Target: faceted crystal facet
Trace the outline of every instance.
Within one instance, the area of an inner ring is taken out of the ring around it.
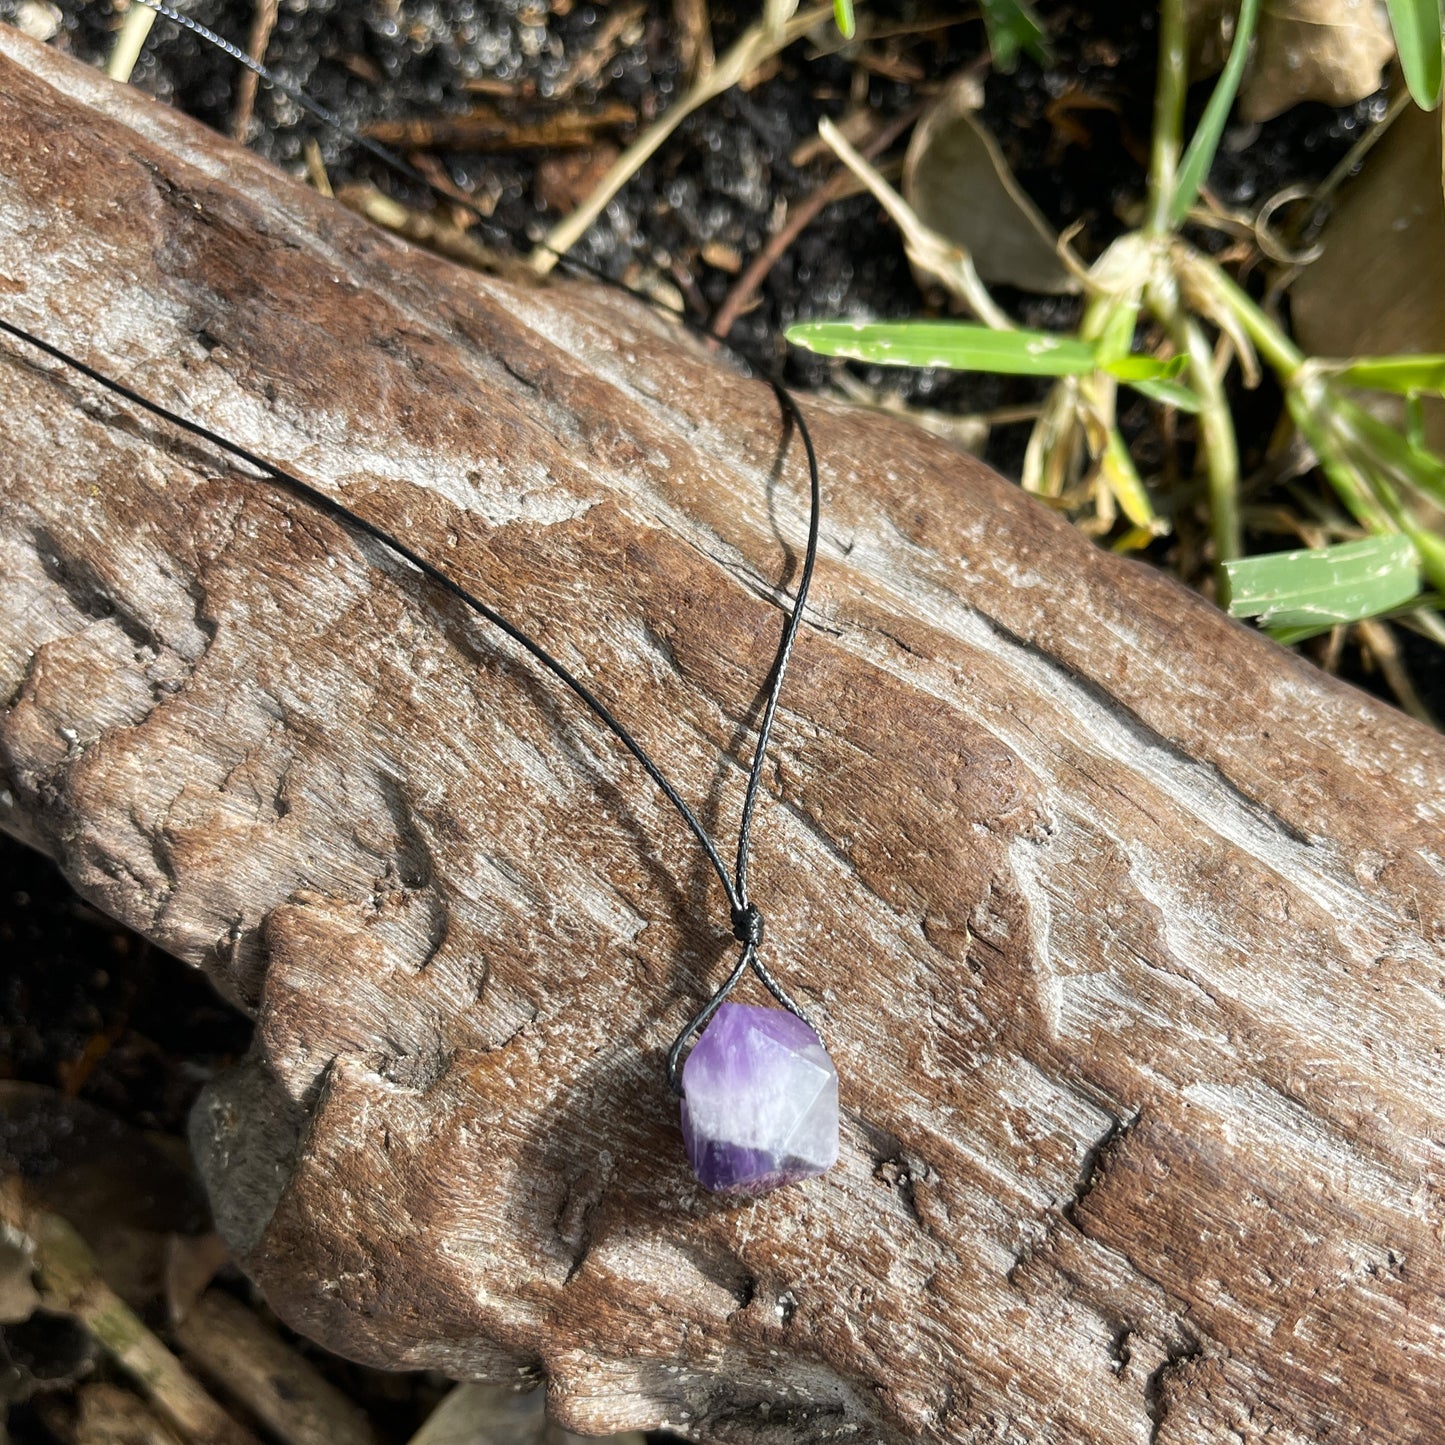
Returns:
[[[713,1192],[757,1194],[825,1172],[838,1157],[838,1084],[836,1070],[817,1033],[802,1020],[781,1009],[723,1003],[695,1044],[682,1070],[682,1128],[691,1166],[701,1185]]]

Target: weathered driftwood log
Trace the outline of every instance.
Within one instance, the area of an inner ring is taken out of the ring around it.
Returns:
[[[0,662],[6,826],[53,854],[85,894],[211,976],[259,1018],[255,1059],[207,1095],[193,1130],[220,1225],[283,1317],[346,1355],[482,1379],[546,1377],[557,1416],[584,1431],[660,1423],[715,1440],[1438,1441],[1445,1328],[1441,740],[1233,624],[1159,575],[1102,553],[983,468],[898,423],[810,402],[827,481],[824,556],[768,770],[755,869],[773,962],[823,1025],[844,1082],[843,1160],[828,1177],[742,1205],[703,1196],[689,1178],[659,1066],[667,1041],[731,959],[716,888],[672,813],[587,714],[445,598],[314,510],[16,345],[0,349]],[[590,678],[725,834],[737,814],[742,763],[781,616],[776,588],[803,529],[802,466],[770,396],[635,304],[579,285],[517,289],[412,253],[189,122],[6,33],[0,65],[0,307],[3,313],[278,460],[408,537]]]

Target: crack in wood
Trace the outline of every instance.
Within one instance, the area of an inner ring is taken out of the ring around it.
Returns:
[[[1150,1426],[1149,1443],[1153,1445],[1159,1440],[1176,1392],[1182,1396],[1190,1366],[1204,1357],[1205,1352],[1201,1342],[1187,1338],[1171,1343],[1168,1347],[1165,1359],[1149,1375],[1145,1383],[1143,1398]]]
[[[1110,1164],[1120,1153],[1128,1137],[1142,1115],[1142,1109],[1132,1113],[1111,1115],[1106,1131],[1086,1153],[1082,1161],[1073,1196],[1062,1208],[1063,1217],[1082,1232],[1087,1233],[1079,1217],[1079,1211],[1088,1197],[1106,1178]]]
[[[33,527],[30,536],[30,542],[48,579],[54,583],[79,614],[95,620],[113,622],[137,648],[147,648],[157,651],[164,645],[154,628],[120,600],[90,562],[70,551],[64,541],[48,528]]]

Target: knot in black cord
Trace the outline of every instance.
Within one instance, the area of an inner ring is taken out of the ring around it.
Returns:
[[[751,946],[756,949],[762,946],[764,935],[764,918],[755,905],[749,903],[739,908],[734,908],[731,913],[731,920],[734,938],[740,943]]]

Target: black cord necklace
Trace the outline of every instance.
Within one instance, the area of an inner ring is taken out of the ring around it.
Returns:
[[[398,538],[295,474],[196,421],[171,410],[46,341],[0,318],[0,331],[36,348],[123,399],[239,460],[362,536],[380,543],[515,642],[573,693],[635,758],[684,821],[708,859],[723,888],[739,956],[728,976],[678,1034],[666,1057],[666,1083],[680,1097],[683,1133],[693,1171],[704,1186],[714,1191],[755,1194],[823,1172],[836,1161],[838,1146],[837,1075],[816,1029],[763,962],[764,920],[748,892],[749,853],[761,777],[788,665],[799,630],[816,562],[821,506],[819,467],[802,409],[779,379],[767,377],[789,427],[795,428],[805,450],[811,489],[808,537],[801,577],[775,660],[746,787],[732,872],[698,817],[631,732],[586,685],[531,637]],[[139,1],[219,49],[407,179],[443,195],[422,172],[376,141],[357,133],[326,107],[284,81],[214,31],[157,0]],[[751,970],[782,1010],[727,1002],[730,993]],[[584,262],[559,254],[559,261],[611,287],[638,294]],[[683,318],[688,328],[707,336],[703,327]]]

